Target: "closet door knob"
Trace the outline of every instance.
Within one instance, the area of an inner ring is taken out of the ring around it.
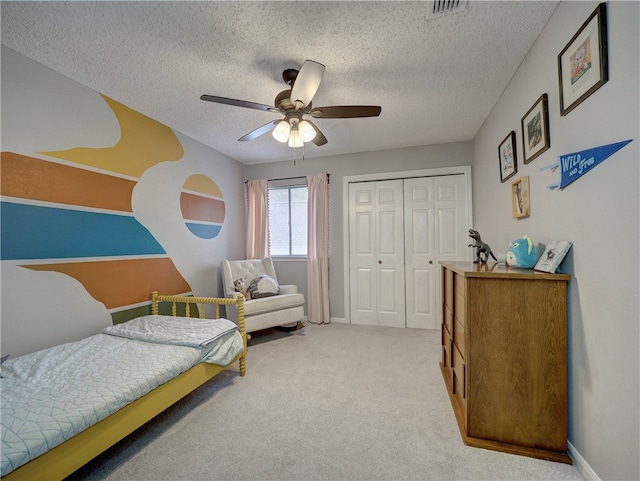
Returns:
[[[382,264],[382,261],[380,260],[378,260],[378,264]]]

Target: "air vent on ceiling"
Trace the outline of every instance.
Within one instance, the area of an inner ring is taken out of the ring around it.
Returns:
[[[428,7],[429,5],[428,11],[427,18],[433,18],[444,15],[461,12],[465,10],[467,5],[467,0],[428,0]]]

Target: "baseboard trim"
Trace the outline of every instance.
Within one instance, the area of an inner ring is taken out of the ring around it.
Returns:
[[[572,459],[575,467],[582,476],[584,476],[587,481],[602,481],[597,474],[580,454],[572,444],[568,441],[568,454]]]
[[[330,320],[331,323],[344,324],[348,324],[348,323],[345,318],[341,318],[331,317]]]

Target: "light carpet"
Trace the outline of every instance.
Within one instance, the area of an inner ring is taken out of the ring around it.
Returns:
[[[67,481],[94,480],[426,480],[584,480],[573,466],[464,446],[438,365],[440,358],[440,332],[433,331],[333,324],[317,326],[308,323],[304,329],[291,333],[268,331],[254,337],[249,347],[247,376],[241,379],[234,365],[71,476]]]

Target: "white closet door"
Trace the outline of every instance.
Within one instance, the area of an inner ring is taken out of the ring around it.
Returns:
[[[405,327],[403,200],[403,180],[391,180],[389,181],[354,183],[349,185],[350,266],[351,322],[355,324],[365,324],[398,327]]]
[[[406,327],[414,328],[435,329],[438,324],[438,311],[436,307],[436,289],[438,273],[438,267],[435,262],[434,190],[434,182],[432,177],[404,179],[405,250],[406,298]]]
[[[435,228],[436,236],[435,241],[436,257],[437,261],[467,260],[471,250],[468,246],[470,242],[468,235],[468,203],[467,182],[464,175],[448,175],[446,176],[433,177],[434,185],[434,198]]]
[[[466,177],[462,175],[439,176],[405,179],[404,189],[405,209],[405,239],[406,305],[406,327],[433,329],[438,329],[440,316],[437,296],[440,289],[440,271],[439,260],[465,260],[468,254],[467,207]]]
[[[349,240],[350,314],[351,323],[429,329],[438,329],[440,325],[440,307],[436,301],[440,287],[440,260],[464,260],[469,258],[468,237],[469,208],[466,175],[445,175],[438,176],[409,178],[400,180],[349,183]]]

